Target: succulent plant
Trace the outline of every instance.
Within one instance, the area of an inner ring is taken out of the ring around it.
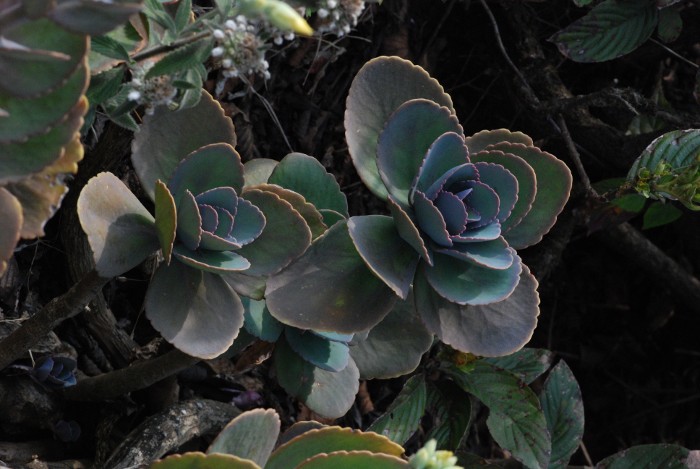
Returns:
[[[231,469],[343,469],[347,468],[392,469],[416,467],[423,468],[458,468],[458,466],[436,465],[414,465],[401,458],[404,449],[384,436],[371,432],[363,432],[335,426],[325,426],[317,422],[298,422],[279,436],[280,424],[279,418],[273,410],[257,409],[243,413],[230,422],[211,444],[206,453],[196,452],[170,456],[153,464],[151,469],[182,469],[196,467],[225,467]],[[440,450],[437,459],[434,447],[432,452],[423,451],[418,461],[444,459]]]
[[[502,129],[480,132],[467,138],[455,115],[449,95],[421,68],[397,57],[381,57],[368,62],[355,77],[348,97],[345,125],[350,154],[362,180],[375,195],[387,201],[391,216],[376,215],[352,217],[346,223],[335,225],[298,260],[268,282],[266,295],[269,311],[279,320],[294,327],[350,333],[371,328],[392,309],[397,296],[405,300],[413,288],[415,307],[428,329],[454,348],[482,355],[504,355],[521,348],[529,339],[536,324],[539,301],[536,290],[537,283],[515,251],[538,242],[553,225],[568,198],[572,177],[564,162],[536,147],[527,135]],[[303,288],[327,292],[303,301]],[[294,306],[302,301],[306,307],[302,311]]]

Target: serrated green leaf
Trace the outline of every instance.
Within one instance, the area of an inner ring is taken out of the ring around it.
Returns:
[[[690,453],[687,449],[680,446],[668,444],[650,444],[637,446],[624,450],[609,457],[598,463],[594,469],[689,469],[694,466],[686,465],[686,461]]]
[[[652,203],[645,213],[643,219],[643,224],[642,229],[650,229],[671,223],[680,218],[683,214],[683,212],[672,204],[658,201]]]
[[[113,97],[118,93],[125,71],[124,67],[116,67],[91,77],[90,84],[86,94],[92,107],[100,104]]]
[[[129,54],[125,47],[114,39],[108,36],[97,36],[91,38],[91,50],[107,57],[125,61],[129,61]]]
[[[488,407],[490,412],[487,421],[487,425],[493,438],[502,448],[511,452],[515,458],[531,469],[545,469],[549,461],[551,450],[551,441],[545,417],[536,394],[513,374],[482,361],[476,361],[461,369],[450,365],[446,370],[460,387],[473,395]]]
[[[408,440],[418,428],[422,417],[425,412],[427,398],[427,394],[425,381],[423,375],[416,375],[408,379],[401,391],[383,415],[373,422],[367,430],[372,431],[385,436],[397,443],[401,445],[405,444]]]
[[[634,213],[638,213],[642,211],[646,203],[646,199],[644,196],[634,193],[636,194],[627,194],[617,198],[613,199],[610,203],[619,208],[628,212]]]
[[[676,169],[692,164],[700,152],[700,129],[689,129],[669,132],[655,139],[642,153],[636,160],[628,173],[627,178],[630,181],[635,180],[639,174],[639,170],[643,168],[653,172],[657,169],[659,163],[664,162]]]
[[[176,12],[174,21],[176,26],[176,32],[182,32],[188,24],[191,16],[192,10],[192,0],[180,0]]]
[[[657,31],[659,38],[666,43],[674,42],[680,35],[682,31],[683,21],[678,8],[664,8],[659,11],[659,21]]]
[[[157,0],[145,0],[143,12],[146,16],[167,30],[172,31],[176,31],[176,26],[173,19],[164,8],[163,3]]]
[[[147,79],[163,75],[171,75],[191,68],[205,61],[211,50],[211,38],[204,38],[181,47],[167,54],[151,67],[144,78]]]
[[[436,424],[427,436],[425,440],[436,439],[438,449],[452,450],[459,447],[468,430],[471,420],[471,399],[456,385],[450,381],[443,381],[433,384],[428,384],[428,407]]]
[[[553,353],[545,349],[525,348],[510,355],[492,358],[484,358],[481,360],[511,372],[527,384],[531,383],[538,377],[548,370],[552,363],[553,357]]]
[[[594,8],[586,15],[552,36],[549,40],[557,45],[561,53],[576,62],[600,62],[610,60],[625,55],[638,47],[651,36],[658,21],[658,9],[651,1],[625,0],[605,0]]]
[[[580,389],[573,374],[565,362],[561,360],[550,373],[544,385],[544,389],[539,398],[546,418],[548,428],[552,438],[552,451],[548,469],[565,469],[571,456],[577,449],[581,441],[584,430],[584,414],[583,403]]]

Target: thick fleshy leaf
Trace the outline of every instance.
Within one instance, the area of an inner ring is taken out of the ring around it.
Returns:
[[[252,189],[247,189],[241,196],[260,210],[266,219],[265,226],[261,234],[251,243],[236,251],[251,261],[251,267],[246,271],[246,275],[259,276],[268,275],[278,272],[303,253],[311,243],[311,231],[301,215],[289,203],[273,193]]]
[[[52,128],[46,133],[39,135],[20,143],[0,143],[0,151],[3,161],[3,166],[0,172],[0,184],[20,180],[44,169],[59,160],[73,140],[75,135],[83,124],[83,118],[88,108],[87,98],[82,97],[61,122]]]
[[[354,79],[349,92],[345,117],[346,138],[348,143],[349,151],[359,175],[367,187],[378,197],[386,199],[388,193],[379,176],[376,159],[376,154],[378,137],[390,115],[400,106],[411,99],[422,98],[434,101],[437,105],[445,106],[452,110],[452,100],[444,91],[441,85],[424,70],[408,61],[397,57],[379,57],[367,62],[357,74]]]
[[[479,180],[495,191],[498,196],[500,204],[497,219],[502,223],[509,218],[512,210],[517,202],[519,189],[518,181],[515,176],[501,165],[481,162],[483,163],[474,163],[479,173]]]
[[[340,213],[332,210],[326,209],[320,209],[319,211],[323,218],[323,223],[328,227],[329,227],[340,221],[344,221],[347,217]]]
[[[329,209],[348,216],[348,209],[346,197],[341,191],[340,187],[334,177],[328,173],[321,163],[313,157],[300,153],[291,153],[284,157],[273,170],[267,182],[271,184],[276,184],[300,194],[318,209]]]
[[[346,222],[338,222],[312,244],[305,254],[294,262],[286,269],[268,280],[266,293],[267,305],[271,314],[284,323],[298,328],[349,333],[366,330],[380,322],[391,309],[396,299],[391,289],[372,273],[356,250],[348,231]]]
[[[514,353],[500,357],[483,358],[484,361],[498,367],[509,371],[514,374],[528,385],[548,370],[551,365],[554,358],[554,353],[546,349],[524,348]]]
[[[492,130],[483,130],[469,137],[465,138],[465,144],[468,149],[470,157],[474,154],[483,151],[488,147],[495,144],[505,142],[522,144],[526,146],[534,146],[532,139],[527,135],[521,132],[513,132],[507,129],[501,129]]]
[[[248,275],[244,272],[227,272],[219,275],[240,295],[257,300],[263,299],[266,282],[266,278],[262,276],[254,276]]]
[[[501,222],[503,232],[507,232],[512,227],[518,224],[527,214],[531,210],[537,191],[537,181],[535,172],[529,164],[522,158],[513,154],[494,150],[484,150],[469,156],[473,163],[482,162],[493,163],[502,166],[508,171],[516,177],[518,185],[517,200],[509,215],[506,220]]]
[[[614,59],[630,52],[637,48],[651,36],[658,22],[658,9],[653,2],[629,0],[605,0],[595,7],[584,16],[549,38],[551,42],[555,43],[563,55],[576,62],[600,62]]]
[[[595,469],[637,469],[641,468],[648,469],[694,469],[698,464],[691,465],[689,458],[691,452],[687,449],[677,445],[669,444],[651,444],[635,446],[624,450],[608,457],[596,464]]]
[[[525,265],[516,290],[504,301],[482,306],[461,306],[450,302],[441,297],[434,291],[423,277],[420,270],[414,285],[416,308],[420,313],[425,325],[445,343],[459,350],[483,356],[501,356],[510,354],[520,349],[529,341],[536,326],[539,313],[539,297],[537,291],[537,282]]]
[[[345,343],[346,344],[350,343],[354,339],[354,334],[342,334],[333,332],[316,331],[312,330],[308,331],[318,336],[332,341]]]
[[[375,275],[384,281],[397,295],[403,299],[407,297],[419,258],[415,251],[399,236],[391,217],[379,215],[369,215],[365,216],[351,217],[347,224],[350,236],[358,252]]]
[[[387,409],[385,413],[375,420],[367,430],[383,435],[401,445],[405,444],[418,428],[425,411],[427,400],[426,384],[423,375],[419,374],[409,378],[401,391]]]
[[[123,183],[111,173],[101,173],[89,180],[79,195],[77,205],[78,214],[82,226],[87,235],[95,260],[97,272],[103,277],[112,277],[123,273],[136,266],[160,247],[154,218]]]
[[[285,326],[274,318],[269,312],[266,307],[265,301],[258,301],[247,298],[242,298],[242,302],[244,307],[244,327],[249,333],[262,340],[268,342],[276,342],[284,330]]]
[[[692,164],[700,151],[700,129],[690,129],[688,130],[678,130],[666,133],[652,141],[637,159],[634,163],[627,175],[627,179],[631,181],[635,180],[638,176],[641,169],[646,169],[653,173],[661,162],[665,163],[676,169]]]
[[[76,31],[83,34],[96,35],[105,34],[119,25],[128,21],[129,17],[141,10],[142,6],[140,1],[128,2],[96,2],[92,0],[69,0],[58,3],[51,11],[49,17],[55,22],[69,30]]]
[[[13,95],[23,97],[31,97],[46,93],[59,86],[82,64],[88,48],[88,38],[80,34],[75,34],[64,29],[47,18],[40,18],[33,20],[15,22],[16,26],[3,29],[3,42],[0,46],[0,80],[0,89]]]
[[[24,238],[31,238],[44,236],[44,226],[59,208],[63,197],[68,190],[66,174],[77,174],[78,166],[84,155],[84,150],[80,140],[80,134],[76,133],[73,138],[64,148],[61,157],[43,170],[17,182],[8,184],[4,187],[18,199],[22,208],[23,221],[20,236]]]
[[[447,255],[439,253],[434,253],[434,266],[423,266],[426,279],[439,295],[452,302],[462,305],[484,305],[501,301],[512,294],[519,282],[522,266],[519,256],[513,252],[514,261],[509,268],[498,270],[485,267]]]
[[[291,395],[299,399],[315,412],[329,418],[338,418],[345,414],[353,404],[355,396],[359,388],[359,372],[352,359],[343,370],[336,372],[327,371],[317,367],[308,362],[294,352],[284,339],[277,342],[274,353],[274,363],[279,384]],[[266,468],[282,467],[287,469],[292,462],[284,456],[280,456],[281,448],[277,449],[270,459]]]
[[[452,380],[442,380],[437,382],[429,383],[427,387],[428,397],[427,406],[434,419],[435,425],[426,437],[427,441],[435,438],[438,449],[452,450],[459,447],[461,442],[467,433],[470,425],[472,409],[471,401],[457,385]]]
[[[22,224],[22,208],[18,200],[4,188],[0,187],[0,216],[3,221],[3,228],[0,232],[0,278],[7,267],[7,260],[13,255],[14,249],[20,237],[20,231]]]
[[[152,464],[151,469],[262,469],[252,461],[240,458],[236,456],[225,454],[205,454],[198,452],[190,452],[181,455],[179,454],[172,455],[162,460],[157,461]]]
[[[572,175],[567,165],[553,155],[543,151],[536,147],[530,147],[520,144],[501,143],[488,148],[513,154],[522,158],[532,167],[535,172],[538,183],[536,196],[531,209],[518,225],[512,226],[504,236],[511,246],[516,249],[521,249],[537,243],[552,227],[567,201],[572,187]]]
[[[267,158],[256,158],[248,161],[244,164],[244,187],[249,187],[261,184],[266,184],[275,167],[280,163],[275,160]]]
[[[135,136],[132,146],[132,161],[146,193],[153,198],[156,179],[168,181],[179,162],[192,152],[206,145],[223,142],[235,146],[236,138],[231,118],[226,117],[220,104],[203,90],[201,100],[196,106],[174,112],[163,106],[156,107],[152,115],[146,115],[139,131]],[[238,183],[238,187],[242,186],[242,177]]]
[[[511,266],[514,260],[514,252],[509,247],[507,242],[501,237],[495,240],[479,242],[463,243],[455,243],[452,248],[441,249],[434,249],[434,252],[445,254],[449,256],[475,263],[475,264],[493,269],[505,269]]]
[[[413,206],[418,227],[437,245],[445,247],[452,247],[452,242],[450,234],[447,230],[447,226],[445,220],[440,211],[428,197],[421,192],[417,191],[414,194]]]
[[[240,299],[224,280],[217,275],[191,268],[179,262],[173,262],[168,266],[161,264],[156,270],[146,295],[145,304],[146,315],[154,327],[166,340],[185,353],[199,358],[208,359],[216,357],[224,352],[230,347],[243,323],[243,307]]]
[[[552,451],[548,469],[565,469],[571,456],[579,447],[584,431],[584,411],[581,391],[572,372],[562,359],[550,373],[545,382],[544,389],[539,398],[547,423],[552,440]]]
[[[230,233],[230,237],[239,244],[244,246],[253,242],[259,238],[266,226],[267,219],[261,210],[248,200],[243,199],[239,199],[236,213]]]
[[[250,268],[250,261],[236,252],[230,251],[218,251],[190,250],[180,244],[176,244],[173,249],[173,254],[177,260],[195,269],[218,274],[227,272],[246,271]]]
[[[217,143],[201,147],[189,154],[177,164],[167,184],[178,206],[186,189],[196,196],[214,188],[225,187],[233,188],[238,194],[242,190],[243,182],[243,167],[239,155],[231,145],[224,143]]]
[[[463,201],[459,196],[447,191],[444,191],[439,193],[434,202],[435,206],[442,215],[445,222],[446,229],[450,235],[457,235],[464,231],[467,225],[468,219],[467,211]]]
[[[199,247],[202,237],[202,219],[195,197],[189,190],[185,190],[181,195],[179,201],[176,201],[177,207],[176,234],[178,242],[182,243],[188,250],[194,251]]]
[[[307,459],[318,454],[329,454],[338,451],[366,451],[377,454],[383,454],[398,457],[404,453],[403,448],[386,437],[372,432],[364,432],[347,428],[333,426],[308,431],[278,447],[268,461],[265,469],[285,469],[294,468]]]
[[[424,194],[431,200],[434,200],[438,193],[444,190],[450,190],[453,185],[458,186],[462,185],[466,182],[474,180],[478,180],[478,173],[474,165],[470,163],[466,163],[459,166],[454,167],[447,171],[430,186]]]
[[[466,183],[466,187],[471,190],[463,200],[469,209],[477,210],[480,216],[478,220],[471,223],[464,233],[467,237],[470,231],[492,224],[496,220],[500,210],[500,200],[494,189],[481,182],[475,181],[470,181]]]
[[[165,263],[169,265],[176,235],[177,221],[177,214],[174,200],[167,187],[162,181],[158,180],[155,187],[155,221],[158,237]]]
[[[327,427],[327,425],[321,423],[316,421],[301,421],[293,424],[286,430],[281,434],[278,440],[278,447],[284,445],[293,439],[311,430],[313,430]]]
[[[409,201],[409,194],[429,149],[440,136],[448,132],[463,134],[460,124],[450,109],[441,106],[435,102],[423,99],[416,99],[404,103],[391,115],[379,136],[377,147],[377,164],[380,176],[388,191],[398,203],[408,207]]]
[[[487,424],[491,435],[502,448],[512,453],[513,457],[532,469],[546,469],[551,451],[551,442],[544,414],[535,393],[514,375],[482,361],[476,361],[460,369],[453,367],[447,370],[459,386],[476,397],[490,409]]]
[[[327,230],[327,225],[324,224],[324,218],[321,212],[312,204],[308,202],[301,194],[274,184],[261,184],[259,185],[250,187],[268,192],[272,192],[282,199],[290,203],[294,209],[303,217],[310,229],[312,234],[312,239],[315,239]],[[344,217],[340,216],[341,220]]]
[[[305,331],[290,327],[285,327],[285,337],[288,344],[298,355],[315,366],[327,371],[336,372],[343,370],[348,364],[350,355],[348,346],[344,343],[332,341],[321,337],[309,331]]]
[[[411,296],[405,301],[399,301],[389,314],[378,324],[370,330],[366,339],[356,344],[350,348],[350,354],[360,371],[361,379],[391,378],[405,375],[415,370],[419,364],[423,354],[431,347],[433,340],[433,335],[423,326]]]
[[[468,151],[465,145],[463,136],[453,132],[447,132],[440,136],[432,143],[418,172],[418,178],[415,182],[415,189],[425,193],[432,184],[448,171],[469,161]]]
[[[252,461],[260,466],[264,467],[273,450],[280,431],[280,418],[273,409],[255,409],[243,413],[231,421],[216,437],[207,450],[207,454],[217,453],[230,454]]]
[[[329,454],[319,454],[308,459],[299,465],[297,469],[355,469],[359,468],[370,469],[406,469],[411,467],[407,462],[399,457],[374,453],[367,451],[336,451]]]
[[[31,136],[45,132],[65,117],[73,107],[77,105],[80,98],[87,88],[88,80],[87,62],[86,58],[62,86],[53,90],[49,93],[32,98],[20,98],[0,89],[0,107],[10,115],[0,119],[0,141],[7,142],[15,142],[22,141]]]
[[[426,244],[414,222],[408,213],[402,208],[389,196],[387,200],[391,215],[394,220],[395,226],[399,235],[405,241],[430,265],[432,265],[432,257],[427,248]]]

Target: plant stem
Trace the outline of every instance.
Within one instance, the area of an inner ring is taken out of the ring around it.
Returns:
[[[64,396],[68,399],[86,401],[100,401],[113,398],[138,390],[145,388],[198,362],[200,359],[187,355],[179,350],[174,349],[156,358],[144,361],[125,368],[80,381],[77,385],[65,389]]]
[[[206,37],[211,36],[211,32],[207,31],[180,39],[166,45],[160,45],[150,49],[138,53],[131,57],[132,60],[136,62],[142,61],[160,54],[167,53],[180,47],[197,41]]]
[[[6,367],[26,353],[35,344],[65,320],[78,314],[110,279],[99,276],[96,271],[92,270],[64,294],[52,300],[37,313],[22,323],[20,327],[0,342],[0,370]]]

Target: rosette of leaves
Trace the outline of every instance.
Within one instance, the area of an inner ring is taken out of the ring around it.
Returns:
[[[239,469],[343,469],[347,468],[394,469],[426,466],[414,465],[402,458],[404,449],[384,436],[374,433],[333,426],[327,426],[311,421],[296,423],[280,435],[280,419],[273,410],[256,409],[242,414],[230,422],[211,444],[206,453],[196,452],[170,456],[153,464],[151,469],[182,469],[196,467]]]
[[[539,314],[537,283],[515,251],[538,242],[553,225],[569,196],[572,175],[564,163],[536,147],[527,135],[506,130],[484,131],[466,138],[453,110],[450,96],[423,69],[396,57],[381,57],[368,62],[355,77],[348,97],[345,124],[350,154],[362,180],[375,195],[387,201],[391,216],[376,215],[353,217],[332,227],[294,264],[268,281],[266,295],[269,311],[279,320],[294,327],[349,333],[372,328],[392,309],[396,298],[406,299],[413,286],[415,308],[430,331],[455,348],[484,356],[505,355],[519,349],[529,340]],[[305,288],[323,292],[302,300]],[[303,311],[293,306],[301,301],[305,306]]]
[[[163,260],[156,270],[148,289],[145,302],[146,315],[163,337],[184,352],[197,357],[210,358],[219,355],[231,345],[243,323],[243,308],[239,294],[257,296],[264,287],[265,277],[280,270],[306,250],[311,240],[311,230],[295,204],[312,206],[301,195],[280,186],[264,185],[244,187],[244,167],[234,147],[235,137],[232,124],[219,104],[204,92],[198,106],[176,112],[161,108],[145,120],[133,144],[133,162],[144,188],[155,204],[154,218],[122,182],[110,173],[102,173],[91,180],[82,191],[78,203],[80,219],[94,253],[97,271],[103,278],[118,275],[134,267],[160,248]]]

